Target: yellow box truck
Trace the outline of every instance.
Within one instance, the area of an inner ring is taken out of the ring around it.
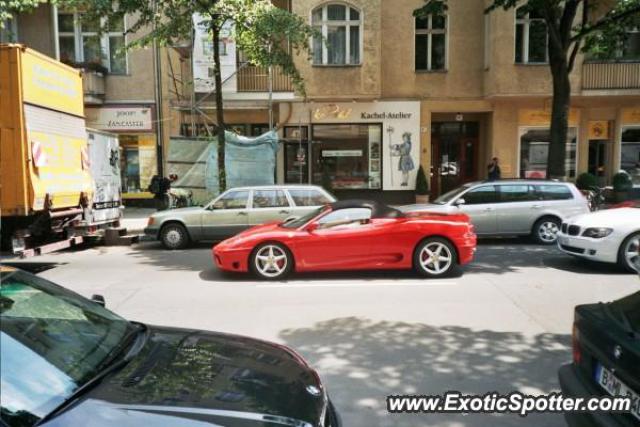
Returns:
[[[3,247],[10,246],[15,252],[30,247],[59,239],[82,220],[85,209],[90,209],[93,198],[93,184],[90,168],[84,114],[82,79],[80,71],[16,43],[0,45],[0,194],[1,230]]]

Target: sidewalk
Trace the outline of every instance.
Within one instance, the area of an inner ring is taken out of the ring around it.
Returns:
[[[126,207],[123,213],[123,217],[121,221],[121,226],[127,229],[127,234],[131,235],[136,234],[143,234],[143,230],[146,226],[149,216],[157,211],[155,209],[149,208]]]

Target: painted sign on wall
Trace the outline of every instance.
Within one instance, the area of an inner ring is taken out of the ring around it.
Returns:
[[[154,128],[153,123],[153,109],[149,106],[103,106],[105,107],[95,108],[87,107],[86,112],[86,118],[88,126],[96,129],[117,132],[129,132],[133,133],[148,132],[152,132]]]

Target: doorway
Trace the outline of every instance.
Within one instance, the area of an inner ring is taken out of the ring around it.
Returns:
[[[588,172],[597,178],[598,186],[603,187],[608,184],[607,180],[609,172],[610,158],[612,145],[609,141],[603,140],[589,140],[588,159]]]
[[[436,197],[465,183],[478,179],[478,160],[479,122],[434,122],[432,126],[431,142],[432,154],[431,189],[432,197]]]

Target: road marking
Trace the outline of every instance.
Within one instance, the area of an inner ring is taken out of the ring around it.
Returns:
[[[441,281],[437,282],[433,281],[425,281],[427,282],[413,283],[364,283],[360,282],[352,283],[285,283],[263,284],[253,285],[257,288],[289,288],[293,289],[308,288],[339,288],[358,287],[362,288],[369,287],[381,287],[385,286],[400,287],[420,287],[443,286],[456,286],[458,283],[454,281]]]

